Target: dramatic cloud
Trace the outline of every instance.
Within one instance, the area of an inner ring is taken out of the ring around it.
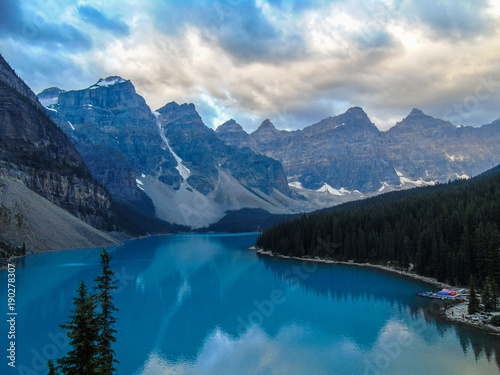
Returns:
[[[46,87],[59,85],[68,90],[90,86],[102,76],[118,75],[131,80],[153,110],[171,101],[195,103],[206,124],[214,127],[233,117],[250,132],[268,117],[280,128],[300,128],[345,111],[351,106],[361,106],[381,129],[389,128],[416,107],[431,115],[460,124],[482,125],[500,117],[500,54],[500,7],[496,1],[398,0],[348,0],[326,1],[246,0],[124,1],[76,1],[70,2],[27,0],[17,1],[7,0],[0,3],[0,52],[37,93]],[[34,31],[30,38],[26,33],[30,26]]]
[[[87,50],[93,47],[91,38],[74,26],[68,23],[62,22],[57,22],[57,15],[51,12],[51,8],[47,7],[38,9],[26,5],[19,1],[11,0],[7,0],[0,3],[0,31],[3,38],[7,37],[18,41],[18,43],[27,44],[37,49],[42,48],[53,51],[59,49],[70,51]]]
[[[119,36],[125,36],[130,34],[130,30],[127,24],[118,19],[109,17],[104,14],[100,12],[95,8],[89,5],[87,5],[78,7],[78,11],[84,21],[104,30],[108,30]]]
[[[291,31],[276,26],[265,15],[262,8],[253,2],[241,1],[203,1],[188,0],[181,2],[157,3],[154,11],[157,29],[168,35],[180,35],[190,27],[195,27],[200,31],[203,38],[209,43],[216,43],[227,53],[242,63],[261,61],[273,62],[286,60],[297,56],[303,51],[304,47],[301,36]]]

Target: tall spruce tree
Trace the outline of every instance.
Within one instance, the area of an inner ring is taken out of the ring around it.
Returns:
[[[66,375],[92,375],[97,373],[97,364],[96,357],[98,350],[96,343],[98,338],[98,324],[95,313],[96,303],[94,297],[88,294],[86,285],[82,279],[77,291],[77,296],[73,299],[74,309],[68,323],[60,326],[65,329],[70,340],[70,344],[73,349],[68,352],[63,358],[57,360],[60,372]]]
[[[487,278],[484,286],[481,292],[481,301],[484,307],[484,310],[488,312],[492,310],[492,299],[490,287],[489,279]]]
[[[49,360],[48,362],[48,366],[49,370],[48,375],[55,375],[57,374],[57,370],[55,366],[54,365],[52,360]]]
[[[496,279],[492,279],[490,284],[492,297],[492,306],[493,310],[498,310],[498,304],[499,294],[498,285],[495,280]]]
[[[480,302],[477,296],[475,286],[475,281],[473,275],[471,275],[470,278],[469,282],[470,288],[470,293],[468,307],[468,313],[472,315],[480,311]]]
[[[484,306],[485,311],[489,312],[497,310],[498,302],[498,290],[495,280],[488,277],[483,288],[481,296],[481,300]]]
[[[98,373],[109,375],[116,371],[113,364],[118,362],[115,358],[115,353],[112,347],[112,343],[116,341],[115,335],[116,331],[113,327],[116,321],[113,313],[119,310],[112,304],[112,290],[116,289],[116,285],[117,280],[114,276],[114,271],[109,268],[111,258],[104,248],[101,256],[102,274],[95,279],[96,285],[96,299],[100,306],[100,310],[97,314],[96,318],[99,331],[99,335],[97,341],[97,357]]]

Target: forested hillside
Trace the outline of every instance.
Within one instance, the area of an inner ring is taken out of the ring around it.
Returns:
[[[299,218],[279,224],[262,233],[256,243],[257,247],[290,256],[331,258],[337,260],[376,263],[392,263],[406,269],[412,265],[417,273],[460,285],[467,285],[472,274],[481,286],[488,276],[500,283],[500,165],[484,174],[468,181],[457,181],[431,188],[424,188],[421,194],[415,194],[403,199],[391,200],[391,193],[385,194],[386,198],[377,204],[334,212],[325,212]]]

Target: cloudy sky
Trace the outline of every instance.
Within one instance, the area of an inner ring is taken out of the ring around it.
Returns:
[[[361,106],[380,129],[385,130],[403,118],[416,106],[432,116],[449,120],[456,124],[479,125],[491,122],[500,117],[500,0],[339,0],[335,1],[277,0],[174,0],[166,1],[144,0],[0,0],[0,52],[17,72],[36,93],[52,85],[68,90],[88,87],[102,77],[117,75],[130,80],[154,111],[170,101],[195,103],[206,124],[212,128],[233,117],[248,131],[252,131],[266,118],[270,118],[279,129],[303,128],[324,118],[342,113],[352,106]]]

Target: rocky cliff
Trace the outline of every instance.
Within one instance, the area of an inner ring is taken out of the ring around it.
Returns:
[[[344,195],[358,190],[365,194],[374,194],[390,190],[418,186],[476,175],[500,163],[500,121],[478,128],[468,127],[458,127],[448,122],[425,115],[422,111],[415,109],[403,120],[386,132],[380,132],[360,107],[353,107],[343,114],[325,119],[304,129],[290,132],[277,130],[269,120],[265,120],[257,130],[248,135],[235,121],[225,123],[217,129],[216,134],[228,144],[238,147],[248,147],[280,161],[284,167],[291,185],[298,191],[310,190],[328,192],[337,195]]]
[[[254,148],[249,135],[242,127],[241,125],[237,123],[233,118],[218,127],[216,130],[216,133],[219,138],[227,144],[239,148],[243,147],[247,147]],[[260,152],[260,150],[254,149],[255,151]]]
[[[408,116],[385,133],[384,138],[395,167],[400,174],[411,179],[421,179],[425,181],[438,181],[442,182],[455,179],[458,177],[475,176],[491,168],[500,162],[500,126],[498,122],[477,128],[464,126],[458,127],[449,122],[434,118],[414,108]]]
[[[49,114],[71,139],[83,156],[93,175],[114,195],[116,200],[130,202],[146,214],[154,215],[154,207],[137,182],[144,175],[153,175],[174,185],[178,179],[175,169],[176,164],[171,154],[162,147],[162,142],[159,136],[156,119],[142,97],[136,94],[135,89],[131,82],[118,77],[109,77],[100,80],[94,85],[82,90],[66,91],[56,88],[47,89],[38,95],[46,106]]]
[[[273,159],[255,153],[248,149],[240,149],[229,146],[219,139],[213,130],[205,126],[193,104],[187,104],[179,105],[175,103],[170,103],[158,110],[160,123],[171,148],[182,160],[189,161],[190,172],[187,182],[196,189],[206,195],[214,190],[218,180],[219,168],[225,169],[245,186],[257,189],[269,196],[275,189],[286,195],[290,194],[286,176],[280,163]]]
[[[0,55],[0,175],[21,182],[29,188],[43,197],[88,223],[98,228],[108,228],[110,224],[110,201],[108,192],[94,179],[79,153],[69,139],[50,119],[32,91],[15,73]]]
[[[373,191],[379,188],[382,181],[388,183],[395,183],[398,179],[384,147],[382,134],[370,120],[361,108],[356,107],[351,109],[342,115],[325,119],[318,123],[301,130],[291,132],[277,130],[269,120],[265,120],[258,129],[246,137],[239,131],[229,132],[227,123],[217,129],[217,134],[226,142],[235,145],[249,147],[266,155],[280,161],[283,165],[291,183],[309,190],[328,189],[332,187],[351,191],[358,190],[365,192]]]
[[[292,199],[286,176],[281,164],[275,160],[247,149],[239,149],[227,145],[217,137],[213,130],[205,126],[193,104],[182,104],[170,103],[153,113],[142,97],[137,94],[131,82],[118,77],[108,77],[85,89],[72,91],[50,88],[39,94],[39,98],[46,107],[47,112],[72,140],[83,156],[93,175],[117,197],[144,207],[148,202],[152,203],[152,213],[167,221],[195,226],[205,225],[218,219],[229,209],[266,206],[271,209],[289,210],[286,203],[269,202],[281,194],[280,199]]]

